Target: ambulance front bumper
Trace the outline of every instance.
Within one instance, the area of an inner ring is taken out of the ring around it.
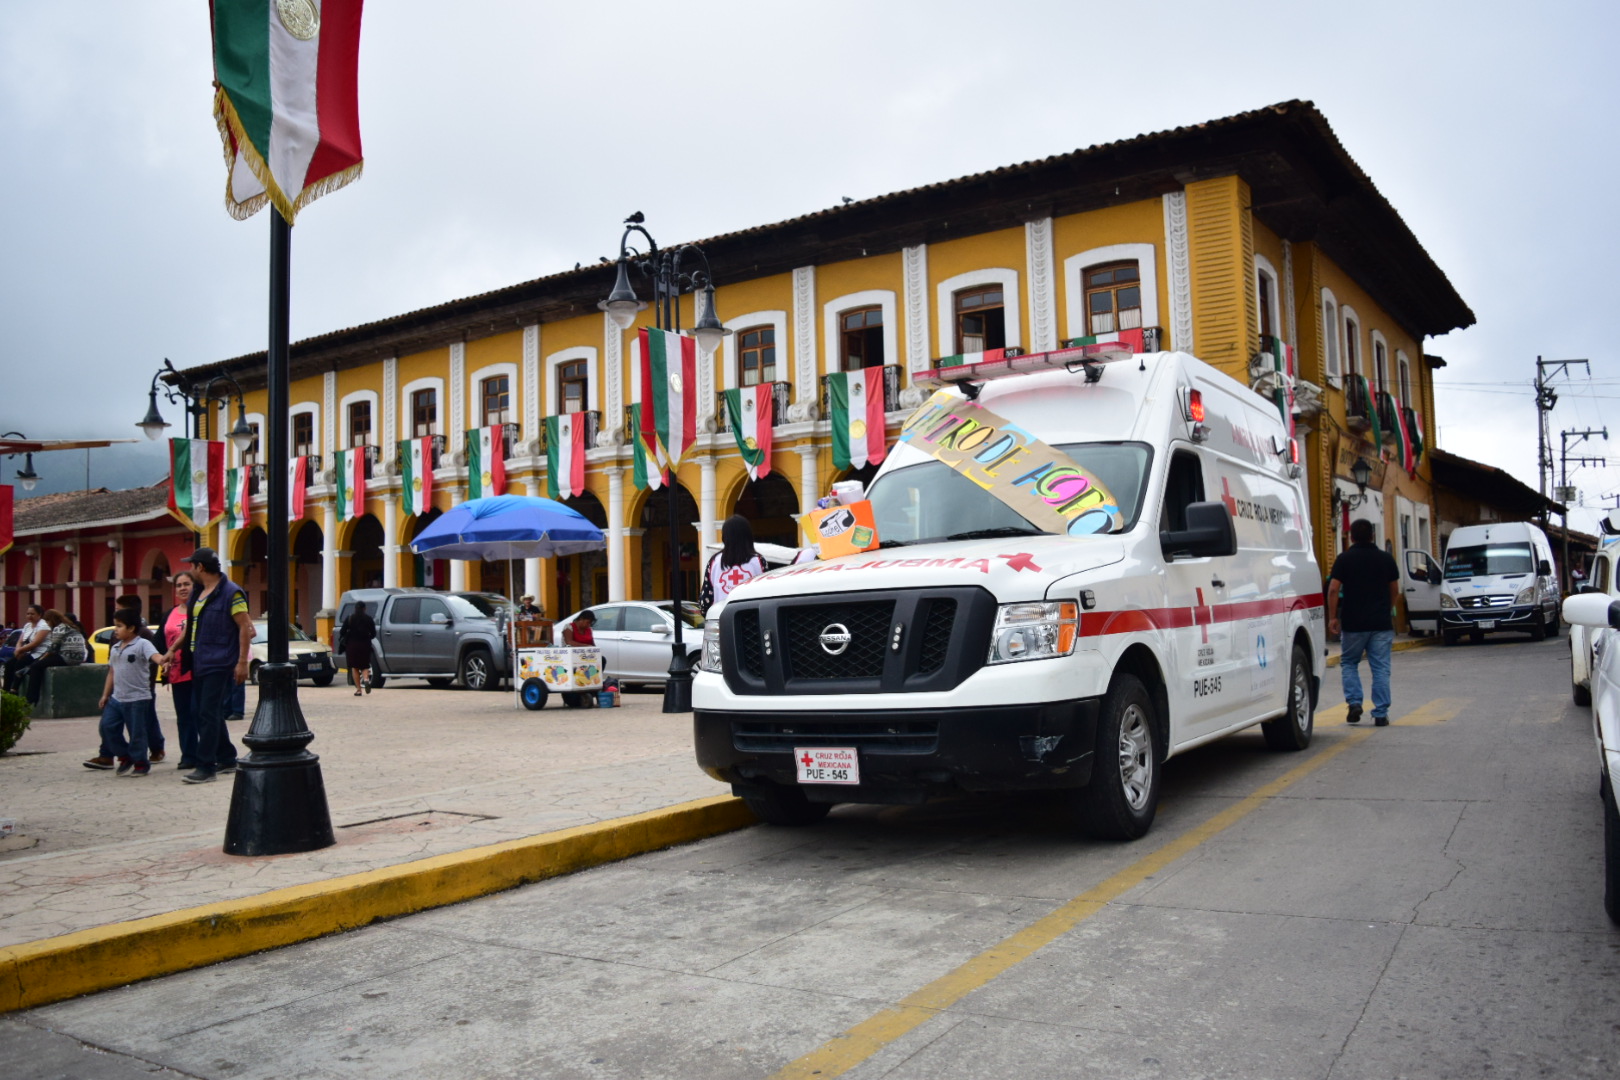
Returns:
[[[814,802],[920,803],[929,796],[957,790],[976,791],[1083,787],[1091,778],[1100,697],[1044,703],[941,709],[898,709],[787,711],[765,709],[695,709],[694,716],[695,749],[699,765],[714,778],[731,784],[738,795],[766,784],[798,786],[794,752],[807,747],[854,747],[858,753],[860,785],[803,785],[804,792]]]

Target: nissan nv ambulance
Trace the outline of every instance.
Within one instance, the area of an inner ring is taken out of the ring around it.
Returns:
[[[1135,839],[1154,821],[1164,763],[1174,755],[1258,724],[1273,749],[1298,750],[1309,745],[1324,662],[1323,597],[1296,445],[1276,405],[1191,355],[1089,346],[931,370],[913,382],[938,389],[908,420],[866,492],[875,525],[870,551],[775,569],[748,583],[710,613],[693,690],[696,757],[705,772],[731,785],[761,819],[772,824],[811,824],[837,803],[917,804],[936,794],[1055,788],[1079,827],[1098,838]]]

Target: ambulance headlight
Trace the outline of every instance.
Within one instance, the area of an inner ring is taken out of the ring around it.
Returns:
[[[1073,651],[1078,635],[1078,604],[1072,601],[1028,602],[1008,604],[999,607],[987,663],[996,664],[1069,655]]]
[[[1442,593],[1440,597],[1440,607],[1444,609],[1458,609],[1459,605],[1456,599],[1450,594],[1446,593]]]
[[[722,672],[720,626],[719,618],[712,618],[705,621],[703,633],[703,646],[700,669],[717,673]]]
[[[1533,585],[1520,590],[1515,597],[1514,601],[1515,605],[1524,605],[1532,603],[1535,597],[1535,586]]]

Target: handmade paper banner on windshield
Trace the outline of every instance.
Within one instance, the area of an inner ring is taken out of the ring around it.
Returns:
[[[949,390],[939,390],[906,421],[898,438],[955,470],[1006,504],[1036,527],[1050,533],[1080,535],[1113,531],[1123,525],[1119,502],[1099,479],[1057,448],[1044,443],[1027,430]]]

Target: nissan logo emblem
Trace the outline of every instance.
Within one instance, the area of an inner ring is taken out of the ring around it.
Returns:
[[[825,627],[819,636],[819,640],[822,648],[827,654],[835,656],[840,655],[845,652],[851,640],[851,636],[846,626],[838,623],[833,623]]]

